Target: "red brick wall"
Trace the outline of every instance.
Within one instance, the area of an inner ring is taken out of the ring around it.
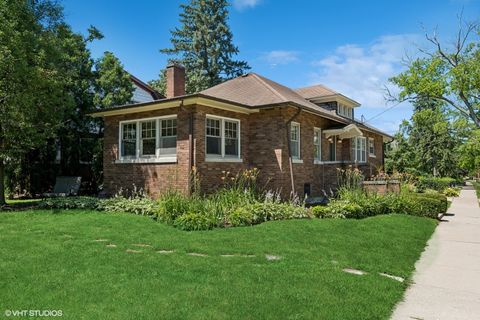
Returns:
[[[235,174],[247,168],[256,168],[260,170],[259,185],[264,188],[281,192],[285,198],[291,194],[290,171],[287,146],[286,123],[296,112],[296,108],[270,108],[249,115],[197,105],[128,115],[105,117],[104,181],[107,192],[113,193],[120,187],[131,189],[133,184],[146,190],[153,196],[157,196],[162,192],[170,188],[176,188],[187,193],[189,189],[189,151],[188,130],[189,114],[193,111],[194,119],[193,130],[194,160],[200,179],[201,190],[210,192],[222,185],[223,170]],[[351,146],[349,138],[337,143],[337,160],[348,163],[328,163],[329,155],[329,146],[324,134],[322,138],[322,164],[314,164],[314,150],[313,139],[314,127],[325,129],[339,126],[330,120],[302,111],[293,121],[300,123],[301,145],[301,157],[303,163],[293,163],[295,187],[296,192],[303,197],[304,183],[310,184],[311,196],[317,196],[336,188],[337,168],[358,167],[367,176],[375,174],[377,169],[382,163],[382,138],[379,134],[363,131],[365,137],[374,137],[376,157],[369,157],[367,148],[367,163],[358,165],[350,163],[351,153]],[[118,149],[118,129],[119,121],[159,116],[177,113],[177,164],[116,164]],[[241,163],[223,162],[205,162],[205,121],[207,113],[240,120]]]
[[[132,191],[134,184],[137,188],[141,188],[156,198],[160,193],[172,188],[185,192],[188,190],[188,174],[189,170],[188,159],[188,124],[188,113],[185,109],[175,108],[165,110],[161,110],[125,115],[105,117],[104,146],[104,189],[109,194],[115,194],[120,188]],[[160,163],[138,164],[114,163],[118,159],[119,123],[120,121],[146,118],[169,115],[177,114],[177,163]]]

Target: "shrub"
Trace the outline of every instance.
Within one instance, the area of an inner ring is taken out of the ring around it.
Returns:
[[[440,178],[438,177],[420,177],[417,183],[418,190],[432,189],[440,192],[444,190],[444,189],[448,187],[453,186],[457,183],[457,180],[453,178],[445,177]]]
[[[131,213],[139,215],[143,215],[154,216],[158,212],[159,206],[157,202],[149,198],[141,197],[134,197],[128,198],[121,196],[117,196],[109,199],[101,200],[99,208],[101,210],[109,211],[114,212],[124,212]]]
[[[458,197],[460,194],[460,189],[456,188],[448,187],[444,189],[442,193],[446,196],[449,197]]]
[[[335,200],[330,202],[328,206],[324,207],[320,206],[314,207],[312,211],[315,216],[321,218],[325,218],[329,217],[334,218],[359,218],[363,217],[362,211],[362,207],[355,203],[349,201],[341,200]]]
[[[102,210],[101,200],[97,198],[93,197],[55,197],[46,199],[39,203],[39,208],[46,209],[75,209],[98,210]]]
[[[409,201],[409,210],[408,214],[433,218],[437,218],[438,214],[445,213],[448,208],[448,200],[444,195],[440,194],[435,194],[415,193],[407,196]]]
[[[208,215],[204,213],[193,212],[189,212],[179,216],[174,220],[174,226],[182,230],[188,231],[203,230],[207,230],[211,229],[216,226],[214,217]]]
[[[171,223],[178,217],[190,211],[190,203],[191,199],[189,199],[184,195],[179,192],[175,191],[170,191],[161,196],[158,202],[158,206],[156,214],[158,219],[163,222]]]
[[[246,226],[251,225],[255,222],[253,210],[250,209],[252,208],[248,206],[246,207],[239,207],[230,213],[227,218],[228,224],[232,226]]]

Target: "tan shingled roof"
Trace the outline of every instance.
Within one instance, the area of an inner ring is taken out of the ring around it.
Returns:
[[[312,86],[295,89],[294,91],[306,99],[310,99],[325,96],[329,96],[338,94],[339,93],[323,85],[318,84],[320,85],[314,85]]]
[[[320,107],[310,102],[293,90],[269,79],[263,77],[255,73],[247,73],[249,74],[229,80],[218,85],[207,89],[200,92],[200,94],[212,97],[235,102],[251,107],[260,107],[270,105],[285,103],[293,103],[326,115],[330,118],[344,122],[346,121],[341,117],[337,116],[335,112]]]

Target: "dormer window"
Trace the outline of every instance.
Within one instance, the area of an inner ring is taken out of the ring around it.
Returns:
[[[338,115],[351,119],[353,119],[353,108],[347,106],[342,104],[338,104],[338,109],[337,111]]]

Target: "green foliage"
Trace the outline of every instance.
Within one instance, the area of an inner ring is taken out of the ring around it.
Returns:
[[[98,210],[103,210],[102,200],[92,197],[56,197],[52,198],[49,198],[42,201],[37,206],[42,209],[75,209]]]
[[[409,100],[413,101],[432,100],[443,103],[456,110],[475,124],[480,129],[480,90],[478,84],[480,77],[480,44],[478,39],[479,29],[478,23],[462,23],[462,26],[457,34],[456,45],[446,47],[439,40],[436,35],[427,38],[433,47],[427,54],[410,62],[407,70],[389,80],[401,89],[397,100],[402,101]]]
[[[417,175],[421,174],[425,175],[454,176],[459,175],[458,164],[458,153],[456,149],[459,139],[451,124],[440,106],[433,104],[432,106],[428,106],[423,105],[414,112],[410,122],[404,121],[400,127],[400,131],[395,136],[395,140],[387,147],[385,164],[387,171],[406,172]]]
[[[458,147],[459,161],[459,166],[470,174],[473,175],[480,173],[480,129],[475,130],[469,130],[468,135],[465,142]]]
[[[449,197],[458,197],[460,194],[460,189],[458,188],[448,187],[444,189],[442,193],[446,196]]]
[[[95,90],[94,103],[97,109],[101,109],[110,107],[123,105],[130,102],[133,96],[134,91],[134,87],[129,74],[124,69],[119,59],[112,52],[105,52],[103,56],[95,62],[95,68],[96,77],[95,86]]]
[[[418,178],[417,187],[420,191],[422,191],[426,189],[432,189],[436,191],[440,192],[447,188],[448,187],[455,185],[457,183],[457,179],[452,178],[448,177],[439,178],[437,177],[427,177],[423,176]]]
[[[53,137],[61,122],[64,114],[75,105],[73,97],[66,92],[65,70],[60,67],[64,61],[64,53],[61,41],[56,36],[63,22],[62,9],[58,4],[47,0],[41,1],[12,1],[0,0],[0,7],[0,156],[0,205],[4,204],[4,164],[18,159],[31,149],[47,144],[48,139]]]
[[[341,200],[333,200],[326,206],[318,206],[313,208],[312,211],[315,216],[319,218],[360,218],[362,214],[362,207],[358,204],[347,201]]]
[[[361,184],[364,179],[362,172],[358,168],[352,169],[351,168],[345,169],[337,168],[337,183],[339,190],[353,190],[361,188]]]
[[[212,229],[215,225],[215,221],[214,217],[208,215],[208,214],[201,212],[200,213],[196,212],[188,212],[176,218],[174,222],[174,226],[182,230],[189,231],[207,230]]]
[[[233,36],[228,24],[228,2],[224,0],[192,0],[187,4],[181,4],[180,25],[171,31],[171,38],[172,48],[162,49],[161,52],[174,56],[173,60],[185,66],[187,75],[186,89],[187,93],[195,93],[240,75],[250,68],[245,61],[237,61],[232,58],[240,52],[237,47],[232,44]],[[164,88],[164,84],[153,83],[156,89],[160,90]],[[163,69],[160,73],[160,83],[164,78]]]
[[[339,194],[339,199],[332,200],[327,206],[318,206],[313,208],[312,211],[315,216],[321,218],[362,218],[379,215],[388,214],[404,214],[434,218],[437,218],[438,214],[445,213],[448,207],[448,202],[445,196],[435,191],[431,193],[414,193],[406,191],[399,194],[393,193],[389,193],[385,195],[381,195],[374,193],[367,193],[361,190],[352,190],[348,191],[344,190]]]
[[[138,215],[155,216],[159,209],[158,202],[146,197],[131,197],[129,198],[121,196],[117,196],[109,199],[100,200],[100,204],[99,209],[106,211],[117,212],[123,212],[132,213]]]

